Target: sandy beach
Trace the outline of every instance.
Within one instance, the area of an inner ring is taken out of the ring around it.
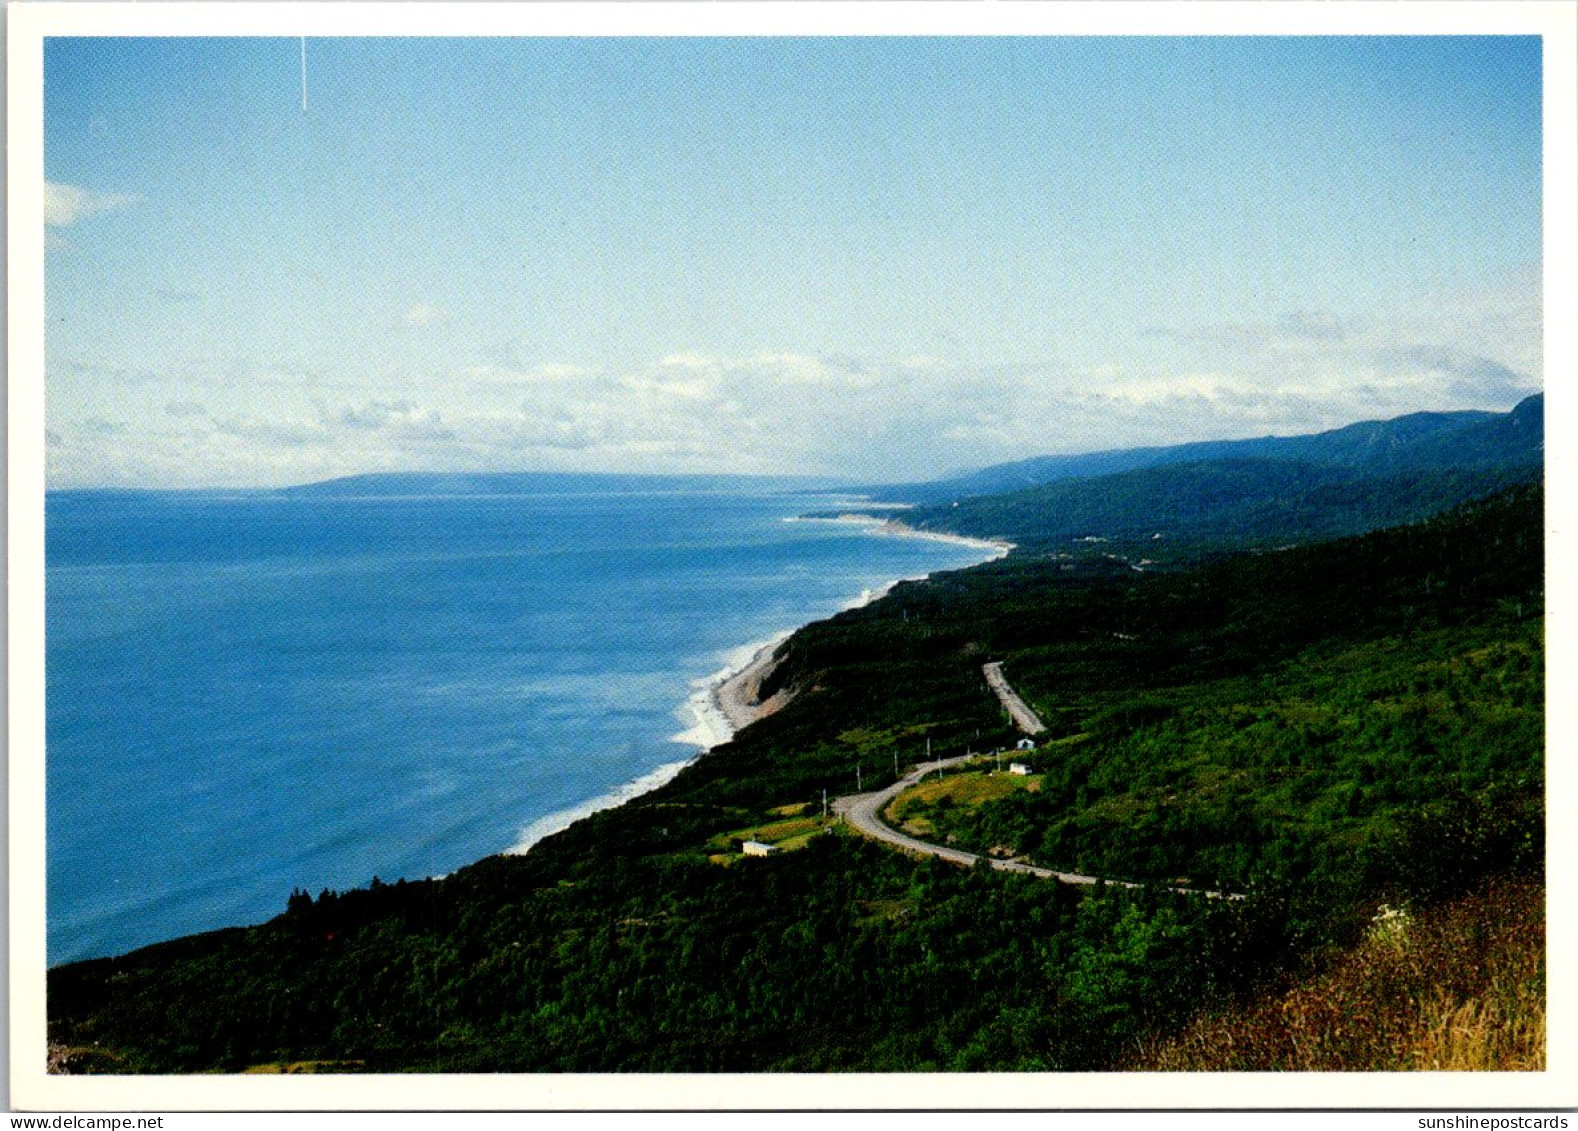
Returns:
[[[785,640],[779,639],[764,644],[744,667],[713,686],[711,696],[713,704],[735,732],[783,707],[791,697],[787,691],[780,691],[764,701],[760,696],[761,685],[778,664],[778,652]]]
[[[747,663],[736,671],[724,675],[713,684],[706,698],[710,713],[726,722],[730,737],[749,724],[780,709],[790,701],[792,694],[782,690],[763,700],[760,694],[762,684],[777,666],[779,650],[788,638],[787,633],[758,647]],[[1014,547],[1011,543],[915,529],[900,521],[847,512],[834,518],[813,520],[798,515],[794,521],[826,521],[852,523],[867,527],[875,534],[927,539],[993,551],[997,559],[1007,555]],[[874,591],[868,590],[846,608],[857,608],[881,598],[903,579],[897,579]]]
[[[672,737],[674,741],[689,744],[702,753],[729,742],[740,730],[786,706],[794,696],[784,689],[762,700],[761,686],[778,664],[780,650],[793,633],[787,630],[767,640],[733,651],[727,667],[707,679],[695,682],[688,706],[695,725]],[[625,803],[668,782],[692,761],[693,757],[664,764],[643,777],[585,803],[542,817],[523,830],[509,854],[525,853],[535,842],[594,812]],[[1000,558],[1014,548],[1008,543],[917,530],[898,521],[851,513],[837,518],[811,519],[797,517],[792,521],[826,521],[855,523],[868,528],[872,534],[930,539],[992,550]],[[907,579],[896,579],[877,588],[865,590],[844,608],[859,608],[884,596],[896,585]]]
[[[689,703],[697,726],[673,737],[676,741],[695,744],[702,752],[729,741],[740,729],[786,705],[792,695],[782,691],[763,702],[759,697],[761,683],[777,664],[777,652],[790,635],[786,632],[757,646],[744,666],[725,670],[700,686]],[[518,855],[526,852],[538,841],[597,811],[616,807],[666,784],[694,760],[694,756],[661,765],[651,772],[608,793],[571,808],[546,815],[526,827],[505,854]]]
[[[857,511],[848,511],[834,516],[795,516],[783,521],[841,523],[864,527],[874,534],[921,539],[993,551],[998,559],[1015,549],[1015,544],[1001,539],[990,539],[919,529],[900,520]],[[889,510],[894,509],[894,505],[883,505],[880,509]]]
[[[953,544],[993,550],[999,558],[1005,556],[1015,548],[1015,544],[999,539],[987,539],[918,529],[896,519],[889,519],[882,522],[881,532],[898,536],[918,538]]]

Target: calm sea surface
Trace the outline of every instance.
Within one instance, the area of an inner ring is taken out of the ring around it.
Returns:
[[[697,686],[742,655],[743,646],[833,613],[889,580],[975,563],[991,555],[978,548],[879,535],[845,523],[783,521],[830,500],[751,489],[560,489],[502,495],[375,497],[280,493],[52,493],[47,500],[47,866],[50,963],[110,954],[190,932],[264,920],[283,910],[288,893],[436,875],[529,841],[569,818],[661,779],[708,741]]]

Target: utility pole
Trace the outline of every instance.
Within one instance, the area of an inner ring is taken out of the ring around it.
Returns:
[[[824,821],[829,813],[828,812],[827,792],[825,786],[822,791],[822,814]]]
[[[863,788],[861,774],[861,768],[857,763],[857,792],[860,792]]]
[[[899,776],[899,768],[896,747],[893,752],[893,771],[896,780]]]

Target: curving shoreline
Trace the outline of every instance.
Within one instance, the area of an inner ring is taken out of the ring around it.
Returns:
[[[709,690],[708,703],[728,724],[728,735],[713,745],[720,745],[750,724],[779,710],[793,698],[792,693],[783,689],[764,700],[760,698],[761,684],[777,666],[781,647],[797,629],[779,635],[758,645],[746,646],[752,649],[750,660],[736,670],[726,669],[715,678]],[[870,527],[870,533],[935,541],[992,551],[993,556],[986,561],[1000,560],[1015,548],[1013,543],[917,529],[899,521],[851,514],[821,521],[841,522]],[[903,581],[922,580],[930,574],[914,577],[894,579],[873,590],[867,589],[844,609],[860,608],[884,597]],[[795,521],[816,521],[798,517]]]
[[[883,520],[880,532],[890,535],[923,539],[951,544],[992,550],[995,556],[989,560],[999,560],[1016,548],[1016,544],[1000,538],[981,538],[935,531],[922,530],[896,519]]]
[[[791,700],[792,694],[786,690],[780,690],[764,701],[760,697],[761,684],[778,666],[780,649],[793,633],[785,633],[761,645],[744,667],[714,684],[710,689],[710,701],[731,727],[730,737],[755,721],[779,710]]]
[[[781,647],[805,624],[728,652],[725,666],[712,675],[693,684],[693,692],[683,706],[694,720],[692,726],[670,738],[696,747],[694,755],[662,765],[644,775],[580,804],[540,818],[524,827],[505,855],[522,855],[539,841],[593,814],[619,806],[662,787],[700,757],[732,740],[744,727],[785,707],[793,698],[792,692],[783,689],[764,700],[759,697],[762,684],[778,664]],[[926,539],[992,551],[992,555],[979,564],[1004,558],[1014,547],[1011,543],[915,529],[899,521],[858,515],[847,515],[829,519],[796,518],[791,521],[831,521],[862,525],[875,535]],[[874,589],[867,589],[843,607],[847,609],[861,608],[883,597],[904,580],[922,580],[925,576],[894,579]]]
[[[991,560],[1000,559],[1016,548],[1016,544],[1000,538],[984,538],[920,529],[896,518],[887,518],[856,511],[829,516],[797,515],[783,521],[804,522],[830,522],[863,527],[870,534],[915,538],[993,551],[994,556]]]

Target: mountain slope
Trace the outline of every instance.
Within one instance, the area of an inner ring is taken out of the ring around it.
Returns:
[[[879,499],[926,505],[1015,491],[1065,480],[1097,477],[1162,465],[1217,460],[1275,459],[1378,472],[1413,467],[1461,465],[1467,462],[1516,462],[1537,459],[1544,396],[1536,394],[1506,414],[1472,411],[1415,413],[1389,420],[1362,422],[1322,433],[1115,450],[1063,456],[1046,456],[997,465],[937,482],[869,488]]]
[[[1208,543],[1300,541],[1342,536],[1421,519],[1506,487],[1539,480],[1543,464],[1543,397],[1535,395],[1506,414],[1417,414],[1385,422],[1367,422],[1315,436],[1166,449],[1153,465],[1096,477],[1068,479],[1005,494],[978,496],[915,509],[904,517],[914,527],[1044,546],[1084,538]],[[1237,455],[1179,461],[1180,456],[1204,451],[1259,452],[1253,458]]]
[[[1013,541],[1027,546],[1047,546],[1085,538],[1130,541],[1163,538],[1174,544],[1301,541],[1342,536],[1422,519],[1509,486],[1538,480],[1540,464],[1516,463],[1462,467],[1414,468],[1371,475],[1345,467],[1280,460],[1225,459],[1147,468],[1093,479],[1069,480],[1009,494],[966,499],[950,505],[918,508],[904,516],[914,528]]]

